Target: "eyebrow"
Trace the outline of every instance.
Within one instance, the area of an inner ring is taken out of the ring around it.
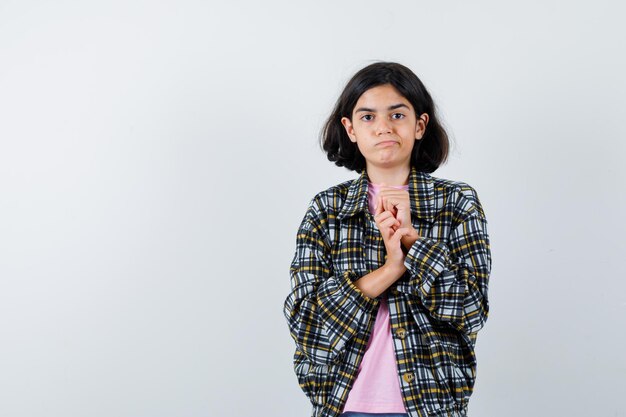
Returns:
[[[387,110],[393,110],[404,107],[404,108],[408,109],[410,108],[406,105],[402,103],[401,103],[390,106],[389,106]],[[356,112],[353,113],[364,112],[375,112],[375,109],[363,107],[361,107],[354,111]]]

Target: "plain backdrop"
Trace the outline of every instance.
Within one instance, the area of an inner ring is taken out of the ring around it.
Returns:
[[[359,69],[377,60],[397,61],[412,68],[432,94],[453,142],[449,161],[431,175],[467,182],[477,190],[488,219],[493,261],[490,283],[490,318],[477,339],[478,375],[469,410],[471,417],[582,416],[626,416],[626,316],[625,227],[626,81],[624,6],[616,1],[333,1],[0,1],[0,416],[13,417],[309,416],[311,406],[299,387],[291,364],[294,347],[281,307],[290,289],[289,270],[298,226],[313,194],[357,175],[328,161],[318,145],[319,132],[344,84]]]

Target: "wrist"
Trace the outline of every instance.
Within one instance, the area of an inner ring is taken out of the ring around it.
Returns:
[[[391,275],[395,278],[398,278],[404,274],[404,273],[407,269],[404,263],[400,264],[396,264],[384,263],[383,267],[387,273]]]
[[[420,237],[416,230],[412,227],[408,235],[402,236],[401,241],[402,244],[407,250],[411,248],[413,245]]]

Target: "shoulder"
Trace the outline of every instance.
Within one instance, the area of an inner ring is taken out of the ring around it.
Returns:
[[[351,179],[329,187],[317,192],[310,198],[305,216],[303,220],[304,227],[319,231],[323,231],[329,227],[330,220],[334,219],[346,200],[350,186],[357,179]]]
[[[325,212],[332,211],[342,206],[347,197],[349,189],[352,184],[357,179],[350,179],[317,192],[312,198],[310,202],[310,206],[314,206],[320,210]]]
[[[476,188],[466,182],[462,181],[438,177],[429,175],[433,183],[433,187],[435,192],[436,198],[447,200],[448,204],[454,205],[454,211],[468,216],[474,214],[484,216],[483,209]]]

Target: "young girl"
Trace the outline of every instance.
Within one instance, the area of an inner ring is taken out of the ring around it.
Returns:
[[[312,417],[402,416],[421,417],[465,416],[476,377],[475,341],[488,316],[488,282],[491,269],[491,254],[485,214],[474,188],[466,183],[439,178],[429,175],[448,159],[448,138],[438,119],[434,104],[424,85],[410,69],[397,63],[379,62],[363,68],[348,82],[322,132],[322,146],[331,162],[360,173],[358,178],[343,182],[318,193],[311,200],[297,233],[295,254],[290,268],[291,290],[284,303],[284,313],[297,348],[293,356],[294,368],[300,386],[313,405]]]

